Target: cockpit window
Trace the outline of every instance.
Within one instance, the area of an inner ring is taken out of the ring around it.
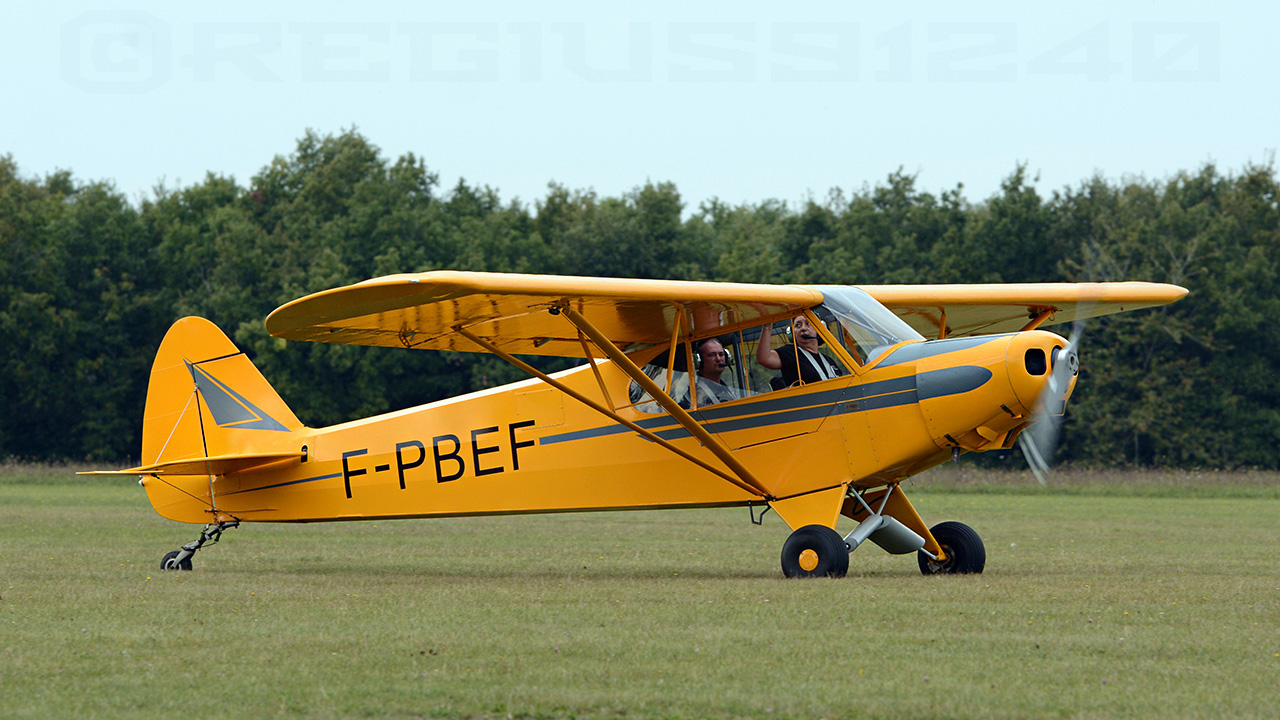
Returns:
[[[924,340],[922,336],[884,306],[864,291],[857,288],[844,286],[822,286],[818,288],[824,294],[824,303],[814,311],[822,320],[828,312],[837,319],[846,337],[842,339],[847,347],[862,365],[870,362],[890,347],[906,340]]]
[[[734,401],[761,392],[751,387],[751,379],[739,359],[742,355],[742,338],[740,333],[702,338],[692,342],[681,342],[673,355],[666,351],[660,353],[644,366],[643,371],[679,405],[686,409],[700,409],[715,404]],[[659,403],[633,381],[629,388],[629,400],[642,413],[656,413],[664,411]],[[689,359],[693,362],[693,373],[689,372]]]
[[[655,354],[643,367],[643,372],[676,403],[687,409],[700,409],[761,394],[849,375],[858,368],[846,366],[838,351],[828,346],[821,335],[817,339],[817,352],[801,351],[802,342],[792,334],[805,332],[810,316],[797,313],[768,324],[747,327],[722,335],[681,341],[673,354],[667,348]],[[858,365],[866,365],[894,345],[907,340],[923,340],[922,336],[864,291],[850,287],[829,286],[819,288],[824,294],[824,303],[810,310],[827,333],[845,348]],[[629,388],[629,402],[642,413],[664,413],[660,404],[633,381]]]

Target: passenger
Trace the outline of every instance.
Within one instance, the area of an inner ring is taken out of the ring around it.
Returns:
[[[772,323],[764,326],[757,346],[756,359],[762,366],[774,370],[781,370],[784,387],[791,387],[799,381],[807,383],[834,378],[845,374],[845,370],[839,364],[819,352],[819,335],[805,316],[797,316],[792,323],[792,334],[796,342],[784,344],[775,350],[770,347]]]
[[[729,354],[716,338],[708,338],[699,343],[696,350],[701,362],[697,377],[698,399],[698,407],[739,399],[739,393],[725,384],[721,379],[723,373],[729,364]]]

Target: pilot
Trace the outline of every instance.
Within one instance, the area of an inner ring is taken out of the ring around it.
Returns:
[[[721,378],[729,363],[729,354],[716,338],[709,338],[700,342],[695,348],[701,363],[697,375],[698,407],[735,400],[740,397],[736,390],[727,386]]]
[[[819,335],[804,315],[793,318],[792,333],[795,342],[782,345],[776,350],[771,348],[772,323],[763,327],[756,354],[757,360],[762,366],[774,370],[781,370],[784,387],[791,387],[799,381],[807,383],[834,378],[845,374],[845,370],[836,362],[819,352]]]

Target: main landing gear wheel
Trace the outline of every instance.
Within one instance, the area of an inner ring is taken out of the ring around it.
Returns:
[[[834,529],[821,525],[807,525],[792,533],[784,544],[781,556],[782,569],[786,578],[809,577],[842,577],[847,573],[849,562],[849,550],[842,537]]]
[[[176,570],[191,571],[193,567],[190,555],[179,562],[178,557],[182,551],[175,550],[166,554],[162,560],[160,568],[163,571]]]
[[[981,574],[985,566],[985,547],[979,535],[971,528],[963,523],[948,521],[936,525],[929,530],[947,555],[947,559],[942,562],[936,562],[922,551],[918,553],[918,562],[922,573],[926,575],[939,574]]]

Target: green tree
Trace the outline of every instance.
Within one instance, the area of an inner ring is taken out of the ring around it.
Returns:
[[[121,457],[135,451],[146,379],[156,328],[151,287],[152,260],[140,231],[137,212],[107,183],[78,184],[63,171],[39,181],[21,179],[10,156],[0,158],[0,332],[8,339],[0,351],[0,383],[7,411],[0,415],[0,454],[31,458]]]

